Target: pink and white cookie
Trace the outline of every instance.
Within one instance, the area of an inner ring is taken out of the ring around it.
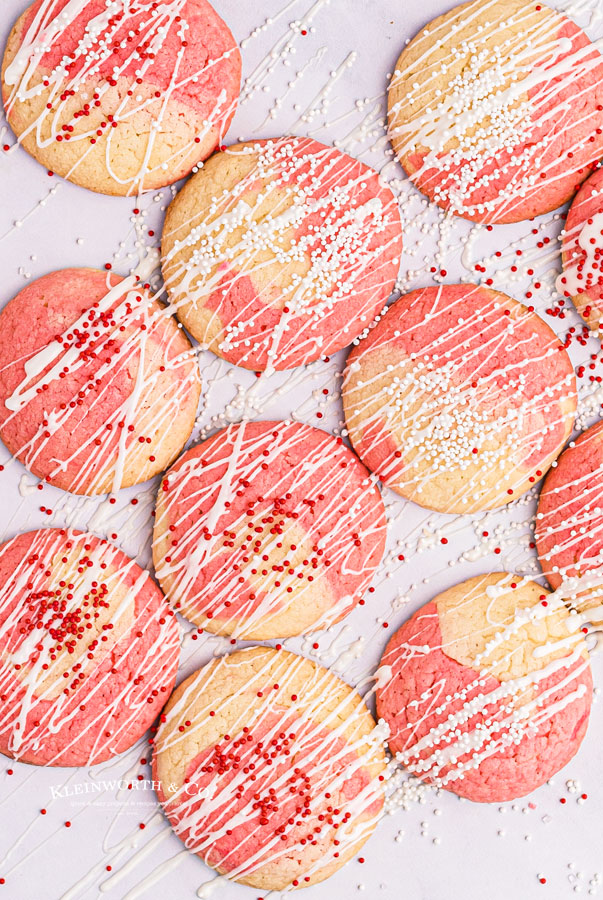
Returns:
[[[16,21],[8,40],[2,70],[2,87],[7,119],[24,148],[45,167],[74,182],[95,191],[116,195],[132,195],[167,185],[188,174],[195,165],[209,156],[222,140],[236,108],[240,85],[241,63],[238,47],[226,24],[206,0],[36,0]]]
[[[535,538],[541,567],[550,585],[580,610],[603,607],[603,423],[599,422],[587,430],[560,455],[556,467],[550,470],[543,484],[536,517]]]
[[[545,474],[571,432],[576,409],[576,387],[572,362],[555,334],[533,310],[498,292],[470,284],[433,287],[411,292],[394,303],[380,321],[350,353],[343,381],[343,400],[348,433],[358,455],[386,486],[423,506],[447,513],[465,513],[498,507],[518,497]]]
[[[591,327],[596,330],[603,316],[603,169],[598,169],[584,184],[577,194],[569,210],[563,234],[562,253],[563,271],[557,280],[557,288],[566,298],[571,298],[580,314]]]
[[[379,313],[394,288],[403,244],[397,199],[373,169],[333,148],[308,138],[288,137],[234,145],[215,155],[190,179],[168,209],[162,238],[163,270],[169,297],[183,323],[197,340],[227,361],[254,370],[288,369],[325,357],[347,346]]]
[[[107,760],[131,747],[152,724],[174,685],[180,649],[178,626],[161,593],[146,571],[114,546],[94,536],[69,530],[47,529],[18,535],[0,547],[0,752],[23,762],[55,766],[91,765]]]
[[[189,850],[227,878],[263,890],[282,890],[305,887],[328,878],[360,849],[376,827],[383,809],[384,753],[381,734],[359,694],[320,665],[283,650],[255,646],[218,659],[194,673],[176,689],[165,708],[155,743],[153,778],[160,783],[159,798],[173,829]]]
[[[533,582],[508,573],[479,576],[449,589],[418,610],[389,641],[378,670],[377,711],[390,728],[389,746],[397,759],[415,775],[434,786],[478,802],[500,802],[523,796],[543,784],[568,763],[580,746],[587,727],[592,699],[592,679],[589,656],[578,616],[570,614],[563,601]]]
[[[166,474],[158,493],[152,553],[157,577],[172,607],[202,628],[214,633],[261,640],[298,634],[336,623],[361,601],[383,556],[386,537],[386,516],[380,493],[363,465],[341,441],[322,431],[301,423],[269,421],[232,425],[184,453]]]
[[[79,494],[100,494],[145,481],[169,465],[188,440],[194,424],[200,393],[200,378],[195,351],[170,314],[133,275],[125,279],[92,269],[68,269],[51,273],[29,284],[0,312],[0,436],[9,449],[32,473],[57,487]]]
[[[517,222],[557,208],[569,199],[603,154],[603,131],[601,127],[603,104],[603,58],[599,49],[573,21],[543,3],[530,0],[471,0],[434,19],[405,47],[396,64],[389,90],[389,128],[394,151],[416,187],[445,210],[474,221],[492,223]]]

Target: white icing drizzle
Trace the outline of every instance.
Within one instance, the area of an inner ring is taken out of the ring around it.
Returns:
[[[594,284],[598,291],[603,283],[603,274],[601,270],[601,251],[603,247],[603,212],[598,212],[587,220],[580,229],[575,239],[575,248],[569,251],[570,255],[569,263],[564,266],[564,273],[558,277],[556,285],[559,292],[563,294],[567,291],[572,296],[588,291]]]
[[[385,541],[384,510],[375,484],[347,449],[322,432],[287,423],[264,424],[232,426],[215,436],[201,453],[186,456],[166,475],[159,493],[154,542],[157,575],[170,602],[179,611],[218,634],[249,635],[259,628],[298,627],[301,620],[305,630],[325,627],[341,618],[357,603],[367,589]],[[211,582],[199,575],[206,567],[211,574]],[[281,618],[290,612],[292,622],[285,627]],[[276,615],[280,624],[269,626],[270,619]]]
[[[430,689],[409,702],[417,711],[395,736],[402,748],[395,757],[414,774],[428,779],[435,787],[449,787],[454,790],[468,773],[476,772],[483,762],[547,728],[550,720],[567,707],[584,697],[589,688],[581,676],[591,668],[581,625],[584,620],[574,615],[564,618],[567,634],[532,645],[524,645],[526,653],[548,661],[526,673],[496,681],[496,686],[488,685],[492,668],[511,664],[516,652],[516,645],[512,640],[526,625],[542,623],[566,610],[562,591],[543,595],[543,602],[517,609],[509,622],[497,629],[480,654],[475,655],[471,667],[476,672],[475,678],[451,695],[445,673]],[[378,672],[378,682],[385,697],[395,681],[391,676],[393,667],[405,668],[416,656],[447,648],[419,644],[421,629],[409,642],[403,642],[385,654]],[[486,585],[485,594],[493,599],[530,583],[529,579],[506,575],[494,585]],[[426,720],[436,720],[422,737],[416,737]]]
[[[202,67],[192,71],[189,44],[194,47],[200,36],[191,30],[186,0],[162,0],[152,5],[133,0],[112,0],[94,17],[92,0],[69,0],[58,14],[56,0],[42,0],[10,64],[6,67],[4,79],[10,90],[6,105],[8,118],[21,112],[18,106],[46,99],[38,115],[18,135],[19,142],[31,136],[40,150],[64,141],[82,145],[78,157],[65,177],[72,178],[97,143],[104,142],[104,166],[118,193],[137,194],[164,172],[163,180],[169,184],[171,165],[182,167],[182,155],[191,158],[189,170],[197,160],[192,156],[198,143],[206,156],[222,139],[223,127],[231,118],[237,100],[230,103],[224,88],[206,114],[179,98],[197,94],[200,99],[211,89],[212,70],[238,51],[235,46],[213,56],[209,50]],[[136,122],[149,134],[139,168],[126,176],[122,173],[119,161],[120,126]],[[163,147],[159,142],[175,102],[187,113],[188,131],[174,145]],[[44,66],[45,53],[59,52],[68,35],[74,34],[74,23],[81,15],[89,16],[84,28],[75,32],[77,39],[72,54],[63,56],[51,71]],[[157,66],[165,57],[164,46],[169,37],[179,42],[166,86],[159,91],[155,83]],[[106,116],[100,111],[104,102],[114,111]],[[72,98],[81,100],[79,108]]]
[[[160,305],[152,295],[138,283],[137,275],[133,274],[113,285],[107,277],[107,291],[97,303],[90,302],[76,321],[66,324],[62,333],[42,346],[26,360],[24,376],[4,402],[9,414],[3,416],[2,431],[11,436],[13,421],[18,434],[20,413],[27,416],[29,404],[38,399],[40,391],[62,390],[73,379],[73,392],[46,406],[44,421],[35,412],[37,426],[26,443],[16,448],[15,453],[27,468],[45,476],[51,482],[56,478],[63,480],[69,467],[73,473],[68,480],[69,489],[77,493],[94,493],[119,490],[123,486],[125,467],[137,459],[140,465],[138,480],[144,481],[157,471],[156,459],[162,456],[164,446],[170,439],[170,425],[195,394],[199,380],[194,349],[186,342],[181,349],[182,336],[172,322],[170,310]],[[46,471],[47,461],[39,471],[38,458],[60,432],[69,433],[75,424],[80,425],[82,402],[88,403],[90,417],[99,420],[82,445],[67,442],[63,457],[54,456],[54,467]],[[96,415],[96,409],[105,403],[114,408],[104,417]],[[89,371],[93,359],[95,368],[84,385],[80,385],[82,371]],[[129,384],[132,372],[135,380],[127,393],[120,389]],[[149,435],[153,436],[149,452],[139,446],[150,444]],[[116,406],[114,399],[122,394],[124,399]],[[87,391],[92,391],[92,400],[84,399]],[[81,469],[73,471],[76,457]],[[167,387],[165,371],[171,376]]]
[[[56,760],[59,765],[87,741],[89,762],[115,751],[143,715],[149,720],[148,703],[157,707],[171,682],[177,663],[179,650],[178,629],[154,589],[135,611],[136,596],[148,587],[149,575],[129,559],[124,566],[124,557],[112,545],[86,534],[49,529],[33,533],[27,556],[18,561],[10,577],[2,586],[0,641],[0,692],[3,698],[0,719],[0,735],[9,752],[16,758],[38,752],[58,734]],[[131,667],[131,678],[117,691],[107,691],[107,683],[113,675],[107,658],[113,659],[113,668]],[[141,627],[157,632],[143,655],[138,653],[137,642]],[[14,552],[11,540],[0,547],[0,559]],[[149,659],[156,679],[151,686],[149,678]],[[85,717],[80,714],[85,707],[91,710]],[[30,612],[25,617],[24,603]]]
[[[569,431],[576,382],[567,356],[555,375],[535,383],[533,373],[545,371],[563,350],[552,330],[545,332],[535,314],[501,294],[487,296],[481,288],[468,284],[464,292],[447,294],[455,286],[426,289],[393,304],[374,330],[366,331],[357,342],[359,348],[349,357],[343,387],[348,430],[359,455],[370,465],[371,454],[377,454],[379,478],[399,490],[412,490],[415,501],[441,482],[443,496],[437,499],[450,511],[470,510],[487,499],[491,506],[501,505],[542,477]],[[418,320],[412,309],[422,302],[425,320]],[[392,330],[390,316],[400,325]]]
[[[291,765],[280,768],[251,751],[249,763],[244,749],[239,750],[244,767],[236,765],[232,778],[223,778],[223,765],[213,766],[211,753],[187,773],[187,779],[171,791],[165,806],[174,828],[190,850],[225,872],[226,879],[247,879],[264,867],[287,863],[293,856],[300,861],[299,873],[286,889],[294,888],[332,864],[369,836],[381,814],[385,775],[377,776],[386,730],[382,725],[367,734],[363,726],[352,740],[346,733],[367,719],[364,700],[341,693],[341,685],[328,670],[318,667],[304,681],[302,695],[287,696],[299,686],[298,672],[308,661],[285,653],[280,659],[272,653],[250,671],[244,693],[254,700],[228,721],[229,739],[224,738],[220,753],[227,752],[230,739],[241,738],[243,746],[257,730],[261,736],[258,748],[275,746],[275,761],[291,759],[295,764],[293,778]],[[245,651],[197,673],[171,708],[157,736],[157,753],[187,753],[187,741],[193,742],[211,722],[211,705],[201,702],[210,686],[227,674],[229,666],[245,666]],[[263,830],[257,847],[258,828],[249,826],[233,849],[222,854],[216,848],[227,834],[260,818],[262,826],[267,823],[253,798],[265,794],[276,807],[291,799],[292,783],[307,799],[277,831]],[[300,836],[308,830],[320,844],[321,852],[309,852]],[[315,722],[316,712],[326,708],[328,713]],[[192,719],[182,733],[177,724]],[[200,795],[197,780],[204,780]],[[236,704],[237,692],[228,697]],[[354,782],[355,790],[344,790]],[[250,778],[251,762],[256,761]]]
[[[250,168],[229,190],[208,199],[208,207],[199,209],[185,222],[172,227],[170,219],[164,238],[164,271],[170,299],[177,309],[184,308],[185,320],[201,342],[245,367],[266,369],[269,374],[279,368],[289,368],[339,349],[381,310],[394,285],[400,241],[397,205],[392,194],[370,185],[371,198],[359,202],[375,173],[336,150],[303,138],[286,138],[227,149],[226,153]],[[243,289],[249,278],[253,287],[233,320],[229,294]],[[323,321],[336,314],[343,303],[349,309],[346,322],[333,321],[336,332],[328,341]],[[280,265],[283,282],[262,278],[262,271],[274,260]],[[207,314],[200,333],[193,323],[194,312],[202,310]],[[270,308],[278,309],[278,319],[268,327],[264,321]],[[251,168],[245,161],[252,156]]]
[[[559,469],[553,476],[560,481],[557,487],[547,486],[535,518],[535,533],[544,574],[556,585],[561,582],[558,589],[566,598],[579,605],[585,602],[588,607],[600,605],[603,594],[603,560],[600,547],[603,537],[603,439],[601,423],[586,431],[576,442],[572,441],[558,460]],[[579,460],[580,466],[579,473],[574,470]]]
[[[501,4],[496,0],[478,0],[464,8],[462,21],[453,26],[448,18],[436,25],[430,24],[413,42],[414,62],[408,63],[403,53],[389,90],[404,89],[401,98],[390,105],[390,132],[399,157],[413,159],[412,179],[439,203],[461,215],[491,221],[522,219],[521,208],[528,197],[533,205],[536,192],[553,188],[560,177],[557,147],[564,153],[563,177],[573,173],[577,179],[584,179],[589,164],[599,159],[602,143],[589,142],[597,104],[591,99],[603,70],[602,41],[579,43],[579,35],[559,36],[560,29],[569,22],[548,8],[521,3]],[[446,55],[441,55],[441,45],[446,45]],[[461,29],[463,36],[453,37]]]
[[[396,519],[391,526],[396,532],[397,542],[401,544],[409,561],[416,553],[422,553],[423,557],[414,558],[413,563],[388,563],[387,570],[390,575],[394,573],[396,581],[405,592],[401,602],[407,603],[416,601],[418,588],[446,570],[446,565],[457,565],[459,547],[466,546],[467,533],[459,530],[458,519],[446,520],[442,517],[433,517],[434,525],[428,524],[429,535],[424,534],[420,535],[421,547],[419,551],[412,532],[415,520],[412,516],[412,505],[396,501],[392,506],[396,512]],[[242,415],[244,410],[254,416],[262,415],[262,410],[269,407],[276,416],[274,404],[284,397],[288,410],[289,402],[297,407],[304,395],[303,404],[299,406],[306,418],[313,414],[312,401],[309,395],[309,386],[317,384],[315,368],[306,374],[302,369],[290,374],[294,376],[289,383],[287,379],[273,380],[265,382],[261,379],[253,382],[253,393],[248,401],[249,390],[244,380],[245,373],[233,371],[228,365],[214,359],[212,363],[218,362],[220,369],[215,372],[215,365],[211,372],[211,377],[215,379],[217,388],[211,402],[205,411],[212,428],[237,419]],[[432,277],[437,281],[442,276],[429,274],[433,262],[432,245],[435,232],[433,228],[427,225],[428,216],[433,210],[407,184],[396,177],[396,173],[391,164],[386,164],[384,172],[389,182],[401,195],[400,199],[404,209],[406,250],[411,252],[408,257],[409,262],[415,260],[416,269],[412,270],[405,268],[401,276],[406,286],[422,285]],[[505,549],[512,548],[519,551],[515,528],[519,529],[529,522],[527,514],[529,504],[524,505],[522,501],[531,499],[526,496],[502,514],[489,517],[486,524],[479,526],[481,519],[476,517],[475,524],[479,547],[478,551],[482,556],[492,552],[495,546]],[[497,244],[503,251],[503,260],[492,260],[498,267],[496,272],[490,272],[497,280],[495,284],[503,290],[509,290],[509,284],[518,285],[522,266],[516,274],[509,269],[513,258],[513,241],[509,245],[506,231],[503,229],[496,232]],[[99,528],[105,513],[115,510],[115,515],[107,518],[103,529],[111,527],[119,530],[121,543],[122,529],[118,511],[121,510],[122,517],[132,512],[132,507],[123,505],[128,502],[123,495],[117,499],[117,506],[105,506],[98,518]],[[53,516],[49,521],[60,521],[65,517],[75,515],[76,505],[74,498],[56,497],[51,488],[53,507]],[[356,138],[370,140],[371,146],[367,152],[372,152],[372,146],[378,146],[378,137],[382,137],[380,122],[375,129],[364,131],[362,126],[350,132],[350,143]],[[449,233],[447,240],[451,243],[447,249],[449,263],[448,268],[452,269],[451,260],[457,259],[463,222],[455,222],[456,230]],[[222,409],[222,400],[219,390],[221,380],[225,382],[228,377],[236,390],[234,402],[227,412]],[[328,142],[332,141],[333,134],[338,132],[330,127],[338,122],[331,110],[323,110],[325,121],[323,134],[327,135],[324,139]],[[17,512],[36,518],[35,507],[30,502],[21,504],[21,510],[12,510],[12,521],[23,522],[23,517],[17,518]],[[438,543],[440,535],[446,535],[450,542],[448,548],[451,556],[447,564],[439,561],[444,558],[444,552],[437,556],[435,552],[444,550]],[[210,653],[214,645],[212,639],[203,638],[197,643],[192,643],[191,647],[202,653]],[[548,257],[555,259],[557,255],[556,249],[550,254],[545,254],[534,247],[531,253],[531,262],[538,261]],[[375,633],[365,634],[367,646],[371,646],[384,633],[379,629],[375,629]],[[280,123],[284,122],[282,110],[276,124],[270,128],[281,133],[288,133],[288,128]],[[280,13],[273,15],[270,21],[282,18],[293,7],[293,3],[287,3]],[[137,827],[132,834],[133,845],[147,836],[149,832],[140,832]],[[85,521],[94,501],[90,501],[90,506],[78,511],[78,521]],[[277,63],[281,56],[276,51],[267,61],[270,66]],[[556,228],[555,221],[547,219],[544,223],[536,223],[541,227]],[[491,529],[491,537],[481,538],[481,530],[484,526]],[[520,523],[512,523],[510,513],[525,517]],[[332,374],[329,370],[324,384],[331,389]],[[297,34],[300,26],[298,21],[292,23],[292,34]],[[63,852],[70,853],[70,844],[63,841],[61,847]],[[504,557],[493,556],[490,565],[498,564]],[[100,867],[93,881],[99,876],[104,875],[104,863]],[[377,594],[375,599],[381,609],[383,604],[381,595]],[[417,585],[412,581],[416,568],[419,567]],[[129,536],[134,546],[138,543],[133,531]],[[256,386],[262,380],[262,391],[257,391]],[[224,641],[220,645],[220,652],[226,649]],[[341,93],[341,100],[346,103],[345,92]],[[382,839],[387,839],[387,831],[381,834]],[[478,244],[481,251],[483,242],[481,237]],[[5,888],[10,894],[11,887],[9,883]],[[284,86],[279,83],[278,88],[281,93]],[[563,323],[557,323],[560,330],[564,328]],[[268,73],[263,83],[267,83],[270,73]],[[421,575],[426,572],[430,572],[422,580]],[[333,61],[333,56],[330,52],[328,60]],[[9,527],[14,531],[15,526],[9,523]],[[548,283],[545,287],[548,295],[549,288]],[[47,520],[43,515],[42,519],[46,525]],[[298,49],[303,40],[299,38]],[[533,562],[535,558],[531,553],[530,558]],[[286,392],[290,387],[290,397]],[[599,402],[594,397],[592,403]],[[407,801],[401,800],[402,806]],[[320,7],[327,6],[321,2]],[[528,246],[531,239],[528,235]],[[142,510],[139,504],[137,511]],[[447,579],[451,577],[448,571]],[[191,659],[190,655],[185,664]],[[423,790],[421,783],[418,787]],[[386,583],[380,586],[387,587]],[[333,421],[333,415],[329,421]],[[43,497],[46,501],[46,493]],[[48,875],[50,885],[50,873]]]

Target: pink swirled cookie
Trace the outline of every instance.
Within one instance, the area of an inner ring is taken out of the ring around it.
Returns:
[[[397,62],[389,90],[389,128],[394,151],[415,185],[442,208],[474,221],[494,223],[515,222],[553,210],[569,199],[603,153],[603,62],[599,42],[593,44],[574,22],[542,3],[523,0],[474,0],[456,7],[429,23],[404,49]]]
[[[478,802],[499,802],[522,796],[540,786],[566,765],[578,750],[587,727],[592,699],[592,679],[589,656],[578,615],[570,615],[562,600],[529,580],[504,573],[479,576],[449,589],[421,608],[390,640],[378,669],[377,711],[390,727],[389,748],[413,774],[436,786]]]
[[[536,517],[535,537],[539,559],[544,573],[550,585],[580,609],[601,608],[603,600],[603,421],[587,430],[560,455],[556,467],[550,470],[543,484]]]
[[[184,453],[165,476],[158,493],[154,533],[153,553],[156,575],[173,608],[210,632],[260,640],[297,634],[330,625],[342,618],[361,600],[382,557],[386,538],[385,512],[380,493],[363,465],[341,440],[306,424],[271,421],[232,425]]]
[[[599,169],[586,181],[577,194],[569,210],[563,234],[562,253],[563,271],[557,280],[557,289],[566,297],[572,299],[578,311],[588,324],[594,329],[598,327],[603,315],[603,169]]]
[[[154,757],[154,778],[162,784],[158,795],[173,829],[189,850],[226,877],[262,890],[281,890],[304,887],[326,879],[352,857],[372,833],[382,812],[384,755],[382,738],[361,697],[341,680],[313,662],[283,650],[255,647],[215,660],[192,675],[175,690],[161,718]]]
[[[575,378],[571,361],[556,335],[536,313],[501,293],[473,285],[448,285],[413,291],[394,303],[374,328],[350,353],[343,383],[344,409],[349,436],[359,457],[390,488],[421,505],[446,513],[461,513],[498,507],[518,497],[545,474],[571,432],[576,408]]]
[[[154,720],[174,685],[180,649],[178,626],[161,593],[146,571],[110,543],[88,534],[67,530],[48,529],[18,535],[0,547],[0,752],[24,762],[56,766],[75,766],[99,763],[125,751],[141,737]]]
[[[169,296],[182,322],[201,343],[231,363],[256,370],[288,369],[329,355],[349,344],[380,312],[393,289],[398,272],[402,240],[397,200],[375,171],[335,149],[308,138],[288,137],[235,145],[215,154],[185,186],[168,209],[162,238],[163,270]]]
[[[2,89],[8,121],[24,148],[47,168],[84,187],[107,194],[132,195],[172,183],[190,172],[195,164],[209,156],[222,139],[234,114],[240,86],[241,63],[239,51],[230,30],[206,0],[36,0],[18,19],[8,39],[2,71]]]
[[[0,312],[0,437],[15,456],[34,474],[55,486],[80,494],[99,494],[142,482],[164,469],[181,450],[192,432],[200,393],[200,379],[195,351],[170,314],[132,275],[125,279],[92,269],[71,269],[54,272],[28,285]]]

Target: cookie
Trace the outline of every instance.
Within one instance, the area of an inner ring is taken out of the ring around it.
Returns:
[[[601,263],[603,252],[603,170],[599,169],[586,181],[577,194],[570,208],[563,233],[562,252],[563,273],[557,279],[556,288],[567,298],[571,298],[578,311],[591,328],[597,329],[603,316],[603,267]]]
[[[500,802],[523,796],[544,783],[568,763],[578,749],[586,731],[592,699],[592,679],[589,656],[577,616],[569,613],[562,600],[527,579],[504,573],[475,577],[444,592],[421,608],[389,641],[378,672],[377,711],[390,727],[389,748],[410,771],[430,784],[478,802]]]
[[[2,90],[8,121],[23,147],[46,168],[88,189],[111,195],[133,195],[167,185],[187,175],[197,163],[208,157],[223,139],[235,111],[240,87],[241,63],[239,50],[229,29],[207,0],[161,0],[157,3],[128,3],[99,0],[36,0],[18,19],[9,36],[2,69]]]
[[[158,493],[154,532],[153,553],[156,576],[173,607],[197,625],[214,633],[261,640],[303,633],[338,622],[361,600],[383,555],[386,537],[386,516],[380,493],[362,464],[343,442],[320,430],[301,423],[271,421],[232,425],[184,453],[166,474]]]
[[[444,209],[473,221],[491,223],[517,222],[554,210],[569,199],[603,153],[603,132],[600,127],[603,104],[603,59],[598,48],[571,20],[543,4],[521,0],[476,0],[456,7],[429,23],[404,49],[397,62],[390,85],[388,100],[390,136],[396,155],[417,188]]]
[[[401,226],[396,198],[374,170],[335,149],[308,138],[286,137],[280,139],[238,144],[214,155],[180,192],[168,209],[162,238],[163,270],[168,293],[181,321],[201,344],[233,364],[256,370],[288,369],[327,356],[349,344],[380,312],[395,285],[401,253]]]
[[[372,833],[382,812],[384,753],[379,732],[360,695],[326,669],[287,651],[255,646],[218,659],[194,673],[175,690],[163,713],[155,744],[153,778],[160,783],[159,798],[173,829],[189,850],[226,877],[262,890],[282,890],[310,885],[328,878],[357,852]]]
[[[94,536],[69,530],[47,529],[18,535],[0,547],[0,752],[21,761],[41,765],[64,766],[92,765],[107,760],[131,747],[148,729],[168,697],[175,681],[180,646],[178,626],[161,593],[146,571],[114,546]]]
[[[170,314],[132,275],[125,279],[89,268],[56,271],[29,284],[0,312],[0,436],[9,449],[32,473],[57,487],[79,494],[99,494],[146,481],[171,463],[192,433],[200,392],[200,379],[195,351]]]
[[[363,462],[397,493],[428,508],[447,513],[466,513],[498,507],[518,497],[544,475],[570,434],[576,410],[576,390],[573,366],[561,342],[537,314],[502,293],[473,285],[447,285],[414,291],[400,298],[349,355],[343,383],[344,408],[349,437]]]
[[[603,421],[587,430],[560,455],[556,467],[550,470],[543,484],[536,517],[535,538],[539,560],[549,584],[581,610],[601,607],[603,592]]]

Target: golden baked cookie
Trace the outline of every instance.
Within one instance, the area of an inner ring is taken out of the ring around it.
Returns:
[[[153,778],[160,783],[159,797],[171,825],[188,849],[226,877],[262,890],[279,890],[307,886],[326,879],[354,855],[372,833],[382,812],[384,755],[381,736],[361,697],[344,682],[316,663],[286,651],[257,646],[214,660],[185,680],[172,695],[164,711],[155,744]]]
[[[501,293],[471,284],[434,287],[414,291],[399,299],[349,355],[343,382],[344,411],[350,440],[361,459],[388,486],[401,495],[431,509],[449,513],[466,513],[498,507],[517,498],[544,475],[572,431],[576,407],[576,388],[573,366],[565,349],[550,327],[532,310]]]

